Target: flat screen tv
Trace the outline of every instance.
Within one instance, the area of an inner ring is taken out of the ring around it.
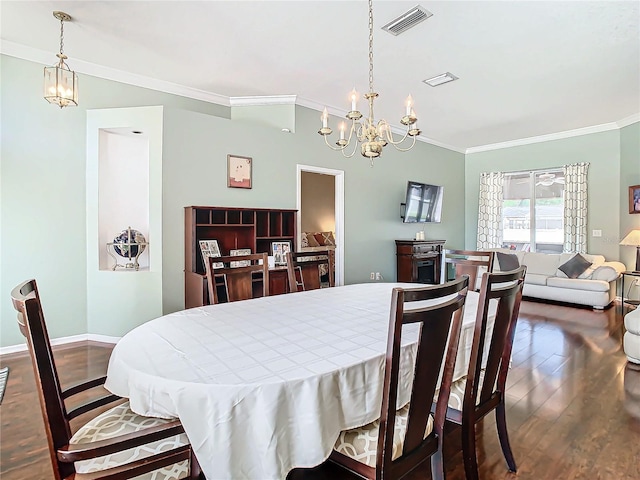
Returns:
[[[406,193],[405,208],[403,219],[403,223],[425,223],[430,222],[437,223],[441,222],[442,204],[444,187],[416,182],[414,181],[408,181]]]

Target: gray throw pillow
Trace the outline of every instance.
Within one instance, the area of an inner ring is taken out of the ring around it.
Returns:
[[[576,254],[569,260],[557,268],[567,275],[568,278],[575,279],[577,278],[589,268],[593,264],[579,254]]]
[[[513,254],[509,254],[500,252],[497,252],[497,256],[499,267],[501,271],[509,271],[517,269],[520,267],[519,261],[517,255]]]

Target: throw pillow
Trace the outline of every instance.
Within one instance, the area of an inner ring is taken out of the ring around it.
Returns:
[[[509,254],[500,252],[497,252],[497,257],[499,265],[500,271],[508,271],[515,270],[520,267],[520,264],[517,255],[513,254]]]
[[[320,246],[314,234],[315,233],[307,233],[308,246],[311,247],[316,247]]]
[[[579,277],[583,273],[593,264],[587,260],[581,255],[578,253],[569,260],[557,268],[567,275],[568,278],[575,279]]]
[[[309,244],[306,232],[302,234],[301,239],[301,243],[300,247],[303,248],[309,247]]]

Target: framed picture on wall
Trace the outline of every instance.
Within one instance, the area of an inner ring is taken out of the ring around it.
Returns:
[[[291,241],[279,241],[277,242],[272,242],[272,254],[274,258],[274,264],[277,266],[282,266],[287,264],[286,257],[287,252],[291,251]]]
[[[629,186],[629,214],[640,214],[640,185]]]
[[[227,155],[228,165],[228,179],[227,186],[230,188],[237,188],[252,189],[252,158],[233,155]]]

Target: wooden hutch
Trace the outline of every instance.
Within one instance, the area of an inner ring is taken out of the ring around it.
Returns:
[[[185,207],[185,309],[209,304],[206,275],[202,256],[199,245],[199,240],[217,240],[222,255],[229,255],[232,249],[248,248],[253,253],[267,253],[271,255],[271,243],[275,241],[290,241],[292,251],[295,247],[296,233],[296,210],[252,208],[241,208],[198,206]],[[269,270],[270,283],[269,287],[271,296],[288,292],[288,284],[286,267],[276,267]]]

